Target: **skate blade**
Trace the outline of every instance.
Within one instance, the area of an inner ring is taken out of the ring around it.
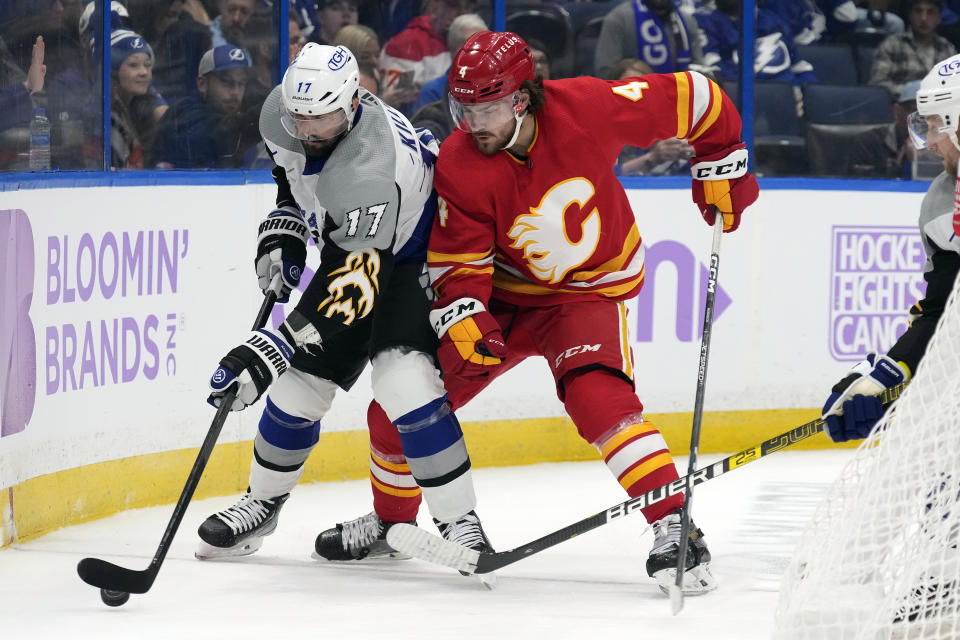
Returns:
[[[682,585],[680,590],[683,596],[693,596],[702,595],[716,589],[719,584],[710,571],[708,564],[701,564],[685,572]],[[675,588],[676,574],[676,569],[664,569],[655,573],[653,577],[664,594],[671,596],[671,587]],[[676,594],[671,597],[675,598]]]
[[[353,558],[349,559],[332,559],[326,558],[313,551],[311,554],[311,558],[318,561],[339,564],[349,564],[358,562],[367,563],[387,563],[397,561],[411,560],[411,556],[398,551],[374,554],[371,553],[363,558],[357,559]]]
[[[213,560],[222,558],[246,556],[255,553],[262,545],[263,541],[263,537],[257,537],[248,539],[232,547],[221,548],[213,546],[201,540],[195,553],[195,558],[202,560]]]

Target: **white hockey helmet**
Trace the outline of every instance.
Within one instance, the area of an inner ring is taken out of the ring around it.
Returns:
[[[349,130],[352,125],[355,113],[352,100],[357,96],[359,87],[359,71],[355,56],[344,46],[337,47],[308,43],[302,48],[285,73],[281,84],[282,102],[281,123],[290,135],[301,140],[316,141],[330,140]]]
[[[908,117],[908,130],[915,146],[920,149],[930,146],[946,135],[960,151],[960,144],[957,137],[957,130],[960,123],[960,55],[955,55],[936,64],[922,80],[916,96],[917,110]]]

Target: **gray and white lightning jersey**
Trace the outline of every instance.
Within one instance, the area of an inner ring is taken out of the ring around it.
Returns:
[[[403,115],[363,89],[359,89],[360,115],[354,126],[326,159],[308,158],[301,142],[287,133],[281,123],[281,91],[277,85],[265,100],[260,117],[260,132],[276,164],[284,169],[294,196],[320,245],[319,234],[329,228],[329,240],[345,251],[374,248],[400,255],[409,241],[422,242],[430,227],[436,204],[433,188],[434,164],[439,145],[425,129],[420,135]],[[414,236],[419,224],[421,233]]]
[[[960,253],[960,239],[954,233],[952,222],[955,205],[955,194],[957,178],[944,171],[935,178],[923,199],[920,210],[919,227],[926,255],[925,273],[933,269],[932,257],[934,252],[938,250]]]

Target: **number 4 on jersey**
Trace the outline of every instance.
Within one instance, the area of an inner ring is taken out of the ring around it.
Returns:
[[[613,87],[612,90],[615,94],[619,95],[634,102],[640,100],[643,96],[643,90],[648,88],[649,86],[647,82],[639,81],[632,81],[623,85]]]

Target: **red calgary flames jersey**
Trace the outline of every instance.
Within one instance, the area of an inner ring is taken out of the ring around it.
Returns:
[[[676,137],[688,140],[700,157],[740,143],[740,121],[736,108],[715,83],[695,71],[610,81],[586,77],[544,82],[546,103],[536,114],[536,133],[525,161],[505,151],[487,157],[478,150],[470,135],[458,130],[442,143],[434,181],[441,201],[429,244],[428,261],[432,282],[442,300],[468,296],[487,302],[492,297],[525,306],[546,306],[585,296],[619,301],[636,295],[642,285],[644,252],[634,215],[613,168],[624,145],[648,147],[658,140]]]

